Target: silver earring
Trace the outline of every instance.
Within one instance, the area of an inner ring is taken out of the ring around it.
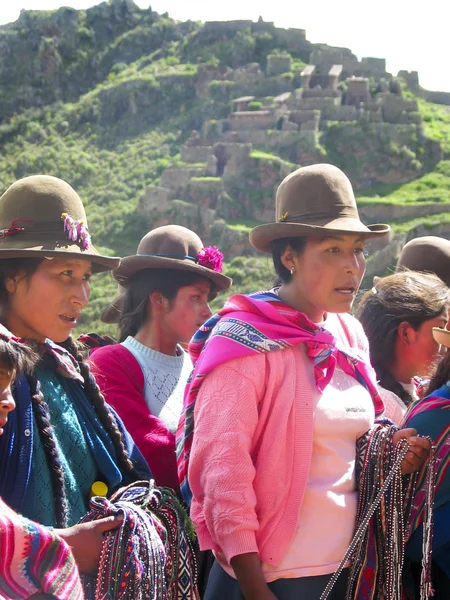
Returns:
[[[293,277],[294,272],[295,274],[295,269],[293,266],[290,270],[291,277],[292,275]]]

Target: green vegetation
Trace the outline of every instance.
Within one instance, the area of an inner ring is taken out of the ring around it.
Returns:
[[[135,252],[138,241],[156,222],[138,211],[148,187],[160,185],[162,173],[171,166],[199,169],[191,180],[194,192],[210,186],[222,211],[213,230],[232,251],[234,242],[241,249],[250,229],[258,224],[248,207],[266,210],[273,198],[277,183],[301,163],[328,161],[342,167],[360,188],[358,195],[360,205],[412,205],[420,203],[425,217],[394,222],[394,233],[401,235],[422,224],[425,228],[450,223],[450,213],[427,216],[427,205],[450,203],[450,108],[417,99],[424,129],[410,124],[396,126],[396,135],[382,124],[329,122],[314,151],[307,144],[297,140],[284,146],[254,147],[245,178],[206,176],[206,163],[184,163],[179,152],[193,130],[201,131],[213,145],[220,137],[221,120],[228,116],[233,98],[251,93],[256,99],[248,106],[255,111],[272,103],[274,97],[283,91],[292,91],[300,85],[300,75],[314,46],[297,35],[278,35],[264,24],[254,30],[225,24],[217,32],[194,22],[178,23],[166,16],[117,0],[80,11],[63,7],[56,11],[23,11],[18,22],[0,27],[0,47],[9,49],[0,55],[0,190],[6,189],[15,179],[39,172],[62,177],[77,189],[86,205],[90,229],[96,246],[107,254],[124,256]],[[238,256],[225,262],[225,273],[234,279],[234,292],[247,292],[272,285],[273,271],[270,256]],[[112,333],[114,329],[99,322],[101,312],[116,294],[117,286],[110,274],[94,276],[91,299],[78,329]],[[283,55],[290,54],[291,71],[275,78],[260,78],[250,90],[245,69],[266,69],[268,54]],[[184,214],[190,206],[182,196],[162,216],[162,220]],[[203,236],[203,224],[196,213],[188,224]],[[224,301],[220,296],[213,304],[216,309]],[[237,76],[229,69],[243,69]],[[375,183],[401,180],[407,183]]]

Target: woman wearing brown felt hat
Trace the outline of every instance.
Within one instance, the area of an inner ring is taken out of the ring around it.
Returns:
[[[90,358],[92,369],[107,400],[118,412],[150,466],[156,483],[179,491],[175,452],[175,432],[182,409],[184,388],[193,366],[183,347],[211,315],[208,302],[220,292],[231,287],[231,280],[221,273],[223,256],[216,247],[205,247],[196,233],[182,226],[166,225],[148,232],[139,243],[136,254],[123,258],[113,274],[120,287],[120,294],[103,313],[102,318],[110,322],[119,322],[119,343],[92,350]]]
[[[54,177],[39,175],[21,179],[10,186],[0,198],[0,306],[2,323],[16,336],[37,350],[41,359],[31,374],[19,377],[13,391],[16,407],[0,440],[0,496],[18,512],[39,523],[58,528],[58,533],[71,545],[80,570],[96,573],[105,532],[120,526],[114,519],[103,519],[96,524],[77,524],[87,511],[92,486],[98,479],[106,483],[110,493],[127,484],[151,476],[150,470],[116,414],[109,408],[70,335],[89,300],[91,274],[116,268],[120,259],[101,255],[92,243],[82,201],[70,184]]]
[[[191,515],[197,528],[201,549],[214,549],[217,560],[211,571],[205,600],[282,600],[299,597],[318,600],[341,562],[353,536],[357,519],[358,494],[363,505],[374,492],[373,482],[385,452],[406,437],[410,448],[401,466],[404,474],[414,471],[425,458],[430,442],[415,438],[413,430],[394,431],[379,429],[371,438],[367,435],[383,408],[368,357],[367,341],[358,322],[348,314],[365,271],[364,240],[389,233],[389,225],[364,225],[359,218],[352,187],[344,172],[333,166],[324,164],[301,168],[284,179],[276,193],[276,222],[256,227],[250,233],[250,242],[260,251],[271,253],[278,280],[273,290],[231,297],[220,312],[209,320],[190,342],[190,353],[198,359],[185,394],[185,408],[178,432],[179,472],[183,497],[191,503]],[[364,553],[356,553],[350,570],[346,564],[328,598],[339,599],[346,597],[358,597],[359,586],[367,583],[368,571]],[[375,574],[371,565],[370,597],[381,595],[381,574],[393,555],[380,544]],[[358,451],[365,467],[358,489],[355,472],[355,455]],[[389,520],[381,525],[384,533],[394,534],[395,524]],[[369,441],[362,451],[360,440]],[[365,506],[360,506],[358,514],[365,514]]]

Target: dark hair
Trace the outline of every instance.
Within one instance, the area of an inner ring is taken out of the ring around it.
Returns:
[[[34,373],[27,375],[32,401],[32,407],[34,416],[44,450],[48,467],[51,475],[52,487],[55,500],[55,512],[57,527],[65,527],[67,523],[68,507],[63,472],[50,419],[48,406],[40,389],[39,382]],[[129,475],[131,479],[139,479],[139,475],[136,471],[128,455],[123,438],[112,413],[108,407],[93,376],[90,372],[89,366],[84,362],[80,347],[70,337],[60,345],[69,351],[78,363],[84,382],[84,389],[87,399],[93,407],[102,425],[112,439],[121,471]],[[31,277],[39,265],[42,259],[14,259],[8,262],[15,264],[6,266],[0,263],[0,303],[4,305],[8,302],[6,289],[4,285],[4,277],[11,276],[22,270],[27,278]]]
[[[371,361],[381,386],[395,393],[407,404],[411,403],[412,397],[395,378],[390,370],[395,359],[395,344],[398,334],[398,327],[403,322],[408,322],[414,329],[418,329],[423,323],[437,317],[443,313],[449,302],[449,288],[435,275],[410,271],[396,273],[379,280],[371,291],[366,292],[362,298],[357,310],[357,317],[360,321],[368,338],[370,350]]]
[[[8,341],[0,337],[0,366],[10,371],[14,371],[16,378],[18,375],[31,373],[39,360],[38,356],[32,349],[25,345],[12,340]]]
[[[450,350],[447,350],[445,354],[441,359],[437,365],[434,373],[429,382],[424,394],[424,397],[427,396],[443,385],[447,383],[450,378]]]
[[[210,289],[209,300],[213,299],[217,293],[214,284],[205,278],[193,272],[179,270],[153,269],[145,269],[136,273],[128,280],[123,302],[123,307],[119,319],[119,342],[124,341],[127,337],[136,335],[139,330],[151,315],[148,314],[149,296],[154,292],[159,291],[171,304],[181,288],[191,285],[202,279],[210,282]]]
[[[44,258],[15,258],[3,260],[0,260],[0,308],[3,310],[9,303],[9,294],[4,283],[6,278],[13,277],[23,270],[24,274],[24,277],[29,279],[35,273],[43,259]]]
[[[271,248],[272,256],[276,277],[274,282],[274,286],[279,286],[284,283],[288,283],[292,278],[290,271],[283,265],[281,258],[283,253],[289,244],[297,254],[301,254],[305,249],[307,238],[305,237],[289,237],[271,241]]]

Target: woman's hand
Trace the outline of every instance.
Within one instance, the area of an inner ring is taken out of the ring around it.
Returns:
[[[411,428],[406,428],[396,432],[393,437],[393,441],[394,445],[397,445],[401,439],[406,439],[409,443],[409,449],[401,464],[401,471],[403,475],[412,473],[418,470],[428,455],[431,445],[430,441],[426,438],[418,436],[416,430]]]
[[[230,563],[234,571],[245,600],[278,600],[276,596],[269,588],[265,580],[259,557],[257,553],[253,552],[235,556],[231,559]]]
[[[118,528],[123,520],[123,514],[108,517],[95,521],[75,525],[65,529],[55,529],[54,532],[60,537],[66,541],[71,548],[74,557],[80,571],[88,573],[96,573],[98,568],[104,535],[107,532]]]

